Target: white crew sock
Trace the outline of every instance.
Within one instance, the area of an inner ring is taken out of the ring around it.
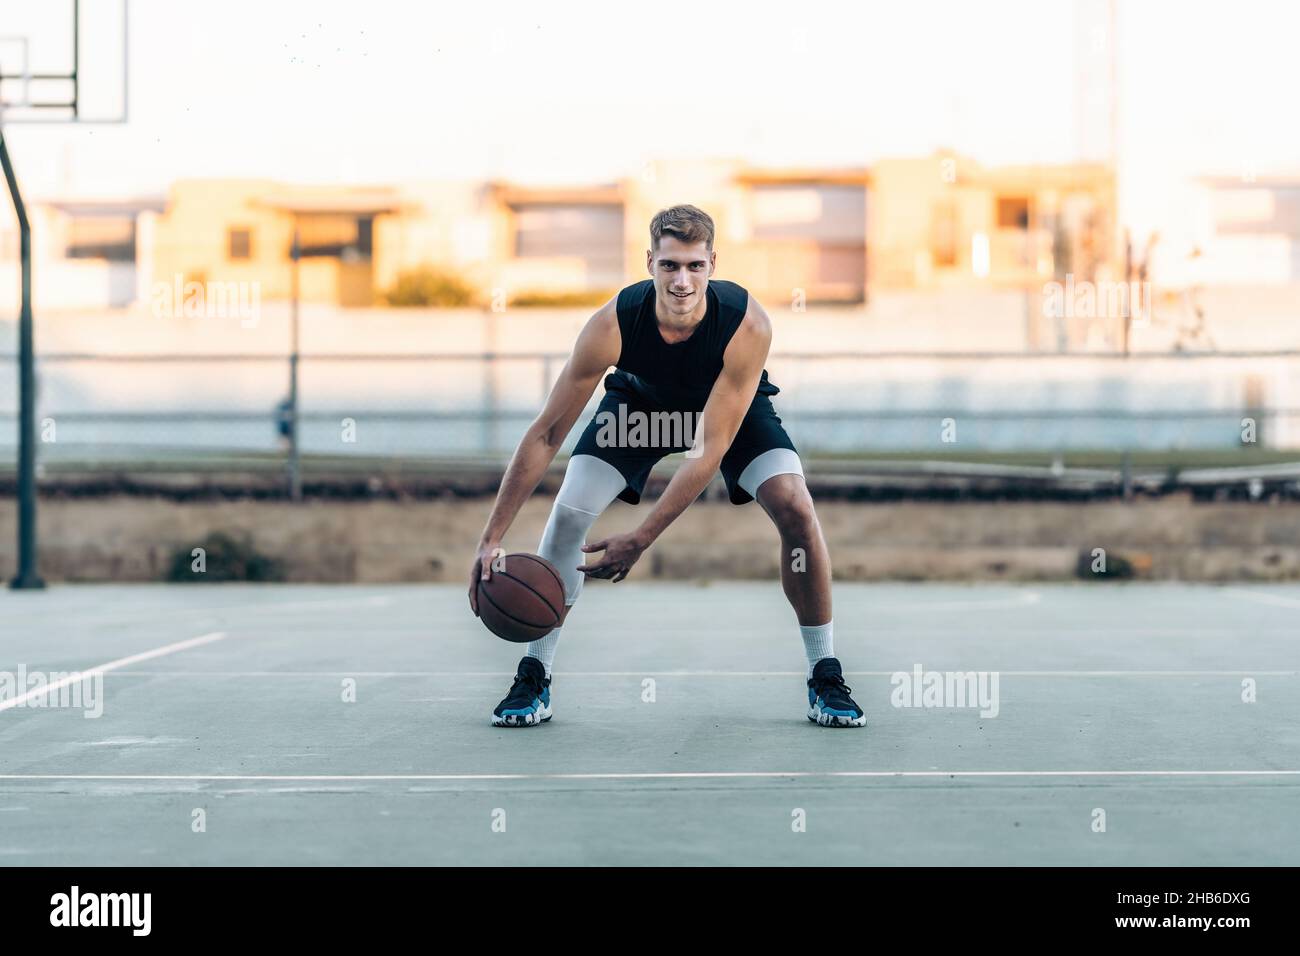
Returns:
[[[805,649],[808,662],[807,679],[811,679],[815,664],[822,659],[834,656],[832,631],[833,621],[821,625],[811,626],[800,625],[800,630]]]
[[[561,627],[557,627],[544,637],[528,644],[525,656],[536,658],[544,665],[545,677],[550,678],[552,674],[552,667],[560,637]]]

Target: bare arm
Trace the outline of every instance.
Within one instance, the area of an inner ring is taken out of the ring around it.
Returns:
[[[756,300],[751,296],[747,313],[724,353],[724,365],[704,407],[697,431],[697,445],[674,475],[653,508],[639,527],[629,534],[616,536],[585,546],[584,552],[606,551],[601,560],[580,568],[592,576],[622,580],[641,553],[702,493],[717,471],[753,400],[770,347],[771,321]]]
[[[471,606],[477,615],[477,580],[490,578],[492,556],[526,500],[533,492],[606,371],[617,361],[621,345],[615,299],[611,299],[588,321],[579,335],[573,351],[552,388],[545,405],[520,441],[503,476],[496,500],[481,537],[471,577],[469,594]]]

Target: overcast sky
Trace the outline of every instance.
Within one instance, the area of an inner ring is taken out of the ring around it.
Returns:
[[[290,181],[388,182],[422,178],[503,176],[527,181],[606,180],[634,173],[648,157],[733,155],[762,164],[865,164],[881,156],[916,155],[949,145],[988,163],[1072,160],[1104,140],[1105,102],[1080,109],[1088,89],[1105,92],[1105,0],[1015,0],[978,4],[945,0],[886,3],[782,2],[615,3],[566,1],[465,3],[333,0],[132,0],[130,124],[76,128],[9,127],[7,132],[23,184],[32,196],[161,194],[176,177],[262,176]],[[1169,184],[1203,172],[1235,173],[1243,167],[1300,173],[1300,129],[1291,98],[1300,87],[1299,5],[1280,0],[1119,0],[1118,61],[1125,216],[1140,221],[1164,215],[1176,200]],[[1093,79],[1080,92],[1080,69]]]

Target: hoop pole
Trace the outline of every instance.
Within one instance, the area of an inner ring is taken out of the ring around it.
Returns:
[[[21,301],[19,331],[19,450],[17,480],[18,529],[18,569],[9,586],[14,589],[39,589],[45,586],[37,571],[36,501],[35,384],[33,325],[31,298],[31,247],[30,224],[8,151],[2,125],[0,128],[0,159],[19,225],[21,258]]]

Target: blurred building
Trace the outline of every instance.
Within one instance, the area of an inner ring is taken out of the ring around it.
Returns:
[[[874,288],[1037,287],[1045,281],[1073,275],[1077,282],[1115,277],[1119,266],[1116,233],[1116,186],[1113,172],[1104,164],[1037,165],[988,168],[956,154],[940,153],[928,158],[883,160],[871,168],[871,212],[868,225],[869,264]]]
[[[68,282],[82,307],[121,305],[159,285],[256,284],[261,300],[285,299],[293,292],[291,252],[295,230],[300,240],[299,295],[303,301],[349,306],[372,306],[411,273],[433,274],[466,285],[477,300],[567,304],[594,301],[645,275],[649,220],[659,208],[690,202],[710,212],[717,224],[718,275],[739,281],[773,304],[866,302],[874,291],[1026,288],[1070,273],[1082,281],[1116,269],[1114,175],[1102,164],[987,168],[953,153],[928,157],[884,160],[869,168],[755,168],[733,159],[658,161],[620,182],[563,188],[490,181],[415,183],[395,187],[293,186],[266,180],[187,180],[174,184],[165,202],[88,206],[45,203],[38,282],[49,283],[72,267],[86,275]]]
[[[257,283],[261,299],[289,298],[294,280],[291,254],[296,231],[300,253],[299,294],[304,301],[333,303],[344,306],[369,306],[376,298],[375,229],[378,220],[403,214],[403,203],[393,189],[353,187],[298,187],[257,180],[194,180],[175,183],[168,198],[166,211],[157,222],[153,242],[154,278],[164,284]]]
[[[167,204],[160,196],[128,199],[74,200],[29,203],[28,210],[32,228],[33,304],[36,309],[70,310],[124,307],[147,297],[153,269],[153,227]],[[16,225],[0,233],[0,270],[0,301],[17,303],[20,295],[19,238]]]
[[[1208,177],[1199,181],[1196,195],[1198,279],[1205,284],[1243,283],[1266,285],[1300,283],[1300,177],[1246,177]]]

